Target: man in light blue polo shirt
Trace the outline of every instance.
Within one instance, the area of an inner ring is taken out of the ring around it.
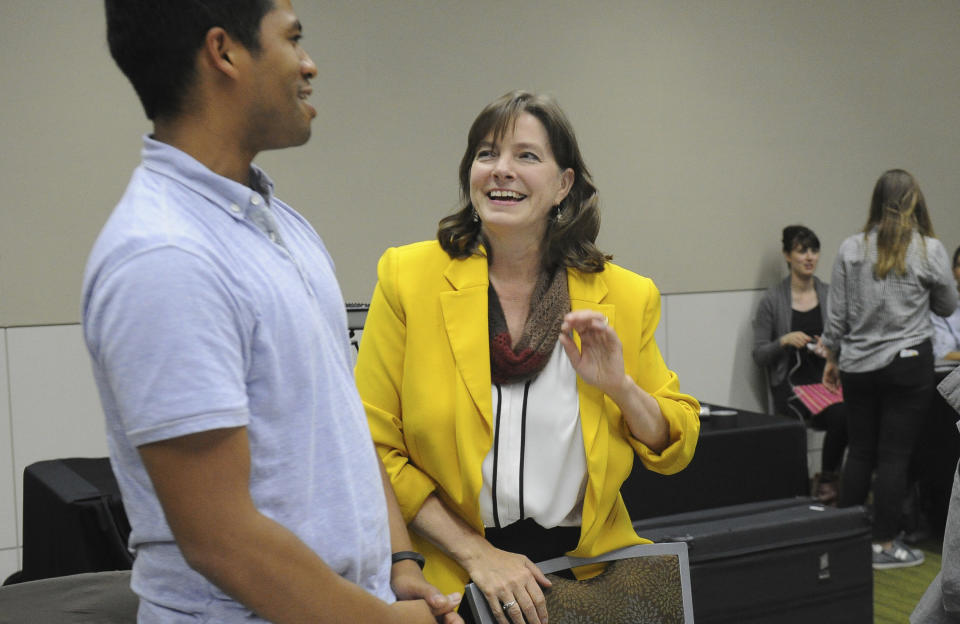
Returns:
[[[306,143],[315,111],[308,102],[316,66],[299,44],[301,26],[288,0],[106,0],[108,39],[113,57],[135,88],[155,131],[144,139],[142,162],[92,250],[85,275],[83,294],[84,332],[107,422],[109,451],[132,527],[130,546],[136,552],[131,585],[140,598],[140,622],[456,622],[456,596],[444,596],[424,581],[398,508],[373,447],[352,374],[345,309],[331,261],[318,235],[301,216],[274,196],[272,181],[251,162],[258,152]]]

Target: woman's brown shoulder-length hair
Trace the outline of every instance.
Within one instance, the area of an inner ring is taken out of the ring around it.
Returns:
[[[555,160],[561,169],[573,169],[574,181],[570,191],[558,207],[548,215],[542,259],[543,266],[549,268],[561,265],[587,272],[600,272],[611,258],[595,246],[600,224],[598,194],[579,149],[573,127],[553,97],[514,90],[491,103],[477,117],[469,130],[467,146],[459,166],[460,209],[440,221],[437,235],[440,246],[453,258],[464,258],[480,252],[479,248],[484,242],[480,222],[474,218],[475,212],[470,197],[470,172],[479,144],[489,136],[499,140],[522,113],[532,114],[544,125]],[[492,251],[485,245],[488,255]]]

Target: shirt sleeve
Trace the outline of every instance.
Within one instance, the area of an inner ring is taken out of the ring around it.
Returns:
[[[779,343],[779,336],[775,336],[775,313],[773,303],[773,293],[768,290],[760,301],[755,315],[752,322],[753,334],[753,343],[752,356],[756,364],[761,367],[766,368],[773,366],[785,350]]]
[[[930,274],[928,278],[930,290],[930,308],[933,313],[942,317],[950,316],[958,306],[958,295],[956,283],[952,273],[950,258],[941,242],[936,239],[928,239],[927,243]]]
[[[828,298],[828,309],[822,339],[823,344],[836,356],[839,350],[841,338],[847,333],[846,315],[847,311],[846,266],[844,262],[844,245],[841,245],[833,267]]]
[[[956,342],[945,319],[935,314],[931,313],[931,321],[933,328],[932,344],[933,348],[933,354],[935,359],[943,359],[945,355],[953,351],[957,350]]]
[[[240,307],[224,276],[209,260],[178,247],[162,246],[133,254],[99,276],[85,313],[85,333],[95,366],[105,382],[128,439],[136,446],[207,430],[246,425],[248,421],[244,357],[247,344],[243,337]]]
[[[378,452],[390,478],[405,520],[408,524],[419,511],[427,497],[437,488],[436,483],[424,472],[411,462],[403,431],[403,416],[401,406],[401,388],[405,356],[406,330],[405,315],[397,288],[397,275],[396,249],[388,249],[378,264],[378,279],[365,322],[355,373],[357,386],[366,411],[371,432]]]
[[[655,332],[659,322],[661,301],[659,292],[651,280],[645,280],[650,289],[645,294],[646,303],[641,331],[640,356],[635,370],[631,373],[638,385],[654,397],[669,428],[669,444],[660,454],[654,451],[631,435],[625,419],[620,419],[621,432],[647,468],[662,474],[674,474],[687,466],[693,457],[699,437],[700,426],[698,401],[690,395],[680,392],[678,376],[667,368],[654,338]]]

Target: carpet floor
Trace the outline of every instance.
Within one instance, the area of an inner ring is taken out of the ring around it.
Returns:
[[[904,624],[908,622],[910,614],[932,580],[940,570],[942,545],[940,541],[932,540],[918,544],[926,556],[923,564],[909,568],[874,571],[874,624]]]

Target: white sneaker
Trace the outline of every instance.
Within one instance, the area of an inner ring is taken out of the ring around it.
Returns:
[[[874,543],[872,546],[872,567],[877,570],[910,567],[920,565],[924,562],[925,558],[922,551],[908,547],[898,540],[894,540],[890,548],[883,549],[881,544]]]

